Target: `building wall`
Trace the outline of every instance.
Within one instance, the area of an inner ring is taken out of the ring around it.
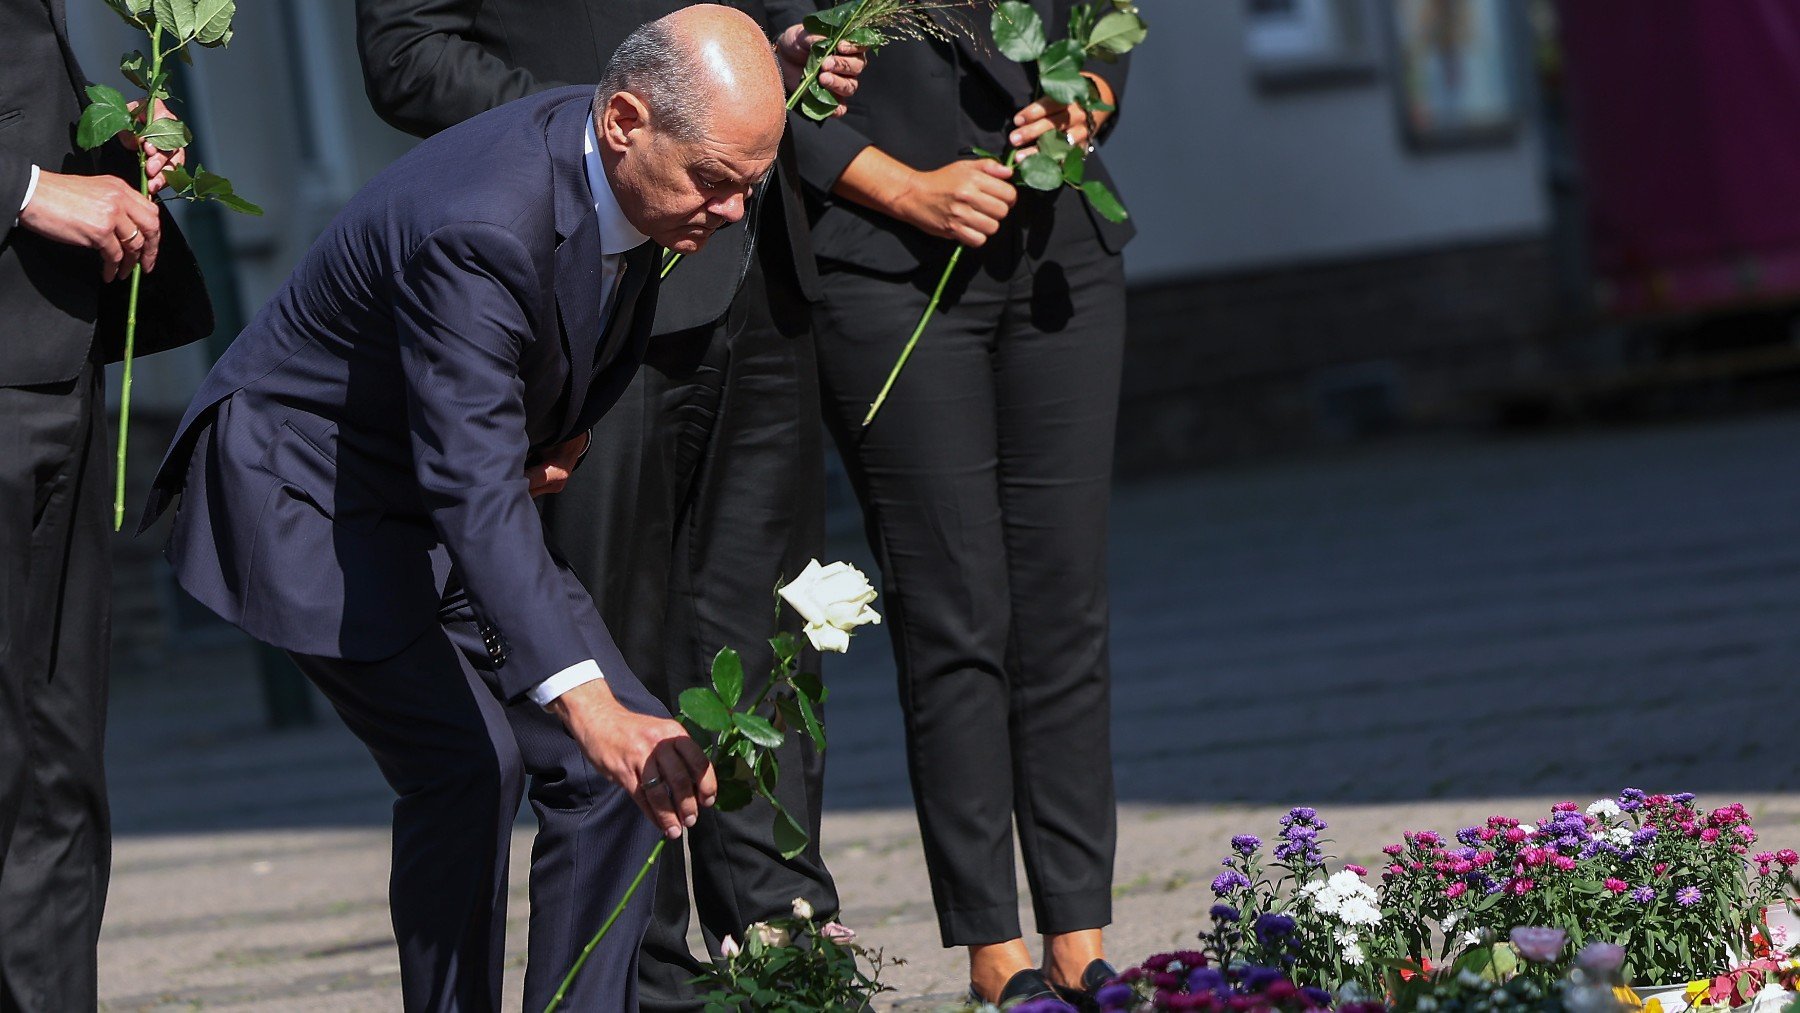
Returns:
[[[1151,27],[1149,42],[1132,56],[1128,94],[1105,154],[1141,232],[1126,254],[1129,277],[1136,283],[1313,261],[1327,261],[1543,232],[1547,225],[1539,136],[1528,120],[1517,138],[1505,143],[1419,152],[1403,140],[1386,1],[1344,4],[1367,26],[1368,71],[1317,75],[1312,80],[1267,82],[1248,52],[1246,4],[1235,0],[1146,0],[1141,6]]]

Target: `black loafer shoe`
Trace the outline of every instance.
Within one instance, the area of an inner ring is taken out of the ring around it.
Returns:
[[[1010,977],[997,998],[990,1000],[984,997],[971,985],[969,992],[970,1003],[976,1005],[990,1004],[1003,1007],[1010,1002],[1057,997],[1057,991],[1037,968],[1026,968]]]
[[[1099,1010],[1095,996],[1106,984],[1118,976],[1118,971],[1108,962],[1103,959],[1096,959],[1089,964],[1082,974],[1079,988],[1068,988],[1052,985],[1056,996],[1084,1013]]]

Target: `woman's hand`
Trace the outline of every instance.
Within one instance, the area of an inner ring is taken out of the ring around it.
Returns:
[[[1102,112],[1091,115],[1080,105],[1066,105],[1046,96],[1024,107],[1012,118],[1015,128],[1009,136],[1009,142],[1023,158],[1035,153],[1037,139],[1053,130],[1063,134],[1075,147],[1085,149],[1110,114]],[[1084,77],[1096,85],[1103,103],[1112,104],[1112,90],[1098,75],[1083,73]]]
[[[1009,181],[1014,171],[998,162],[983,158],[956,161],[930,172],[913,172],[910,184],[896,200],[896,216],[931,235],[951,239],[971,248],[979,248],[997,231],[1017,199],[1017,190]]]

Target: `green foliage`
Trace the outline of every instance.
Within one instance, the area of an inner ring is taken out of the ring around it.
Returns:
[[[744,684],[744,674],[741,658],[735,650],[724,648],[719,651],[714,660],[712,667],[712,679],[714,689],[726,707],[735,707],[741,698]]]
[[[1047,42],[1041,18],[1031,6],[1021,0],[1005,0],[996,7],[990,21],[995,41],[1002,54],[1017,62],[1035,61],[1045,50]]]
[[[111,139],[115,134],[132,127],[132,114],[126,101],[118,90],[103,85],[90,85],[86,90],[91,103],[83,112],[77,127],[77,142],[84,148],[95,148]]]
[[[858,945],[837,926],[824,924],[819,918],[794,916],[751,925],[739,950],[706,966],[695,981],[707,989],[703,997],[706,1013],[816,1013],[823,1010],[867,1010],[870,999],[894,989],[879,982],[883,970],[904,963]]]
[[[1062,167],[1056,160],[1041,150],[1042,144],[1039,151],[1026,157],[1018,163],[1018,181],[1027,187],[1044,191],[1056,190],[1063,185]],[[1048,139],[1056,135],[1047,134],[1039,141]]]

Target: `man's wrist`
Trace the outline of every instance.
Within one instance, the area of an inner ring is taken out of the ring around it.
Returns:
[[[604,679],[604,675],[596,662],[590,659],[564,669],[527,691],[528,698],[541,707],[548,708],[553,701],[579,686],[591,682]]]

